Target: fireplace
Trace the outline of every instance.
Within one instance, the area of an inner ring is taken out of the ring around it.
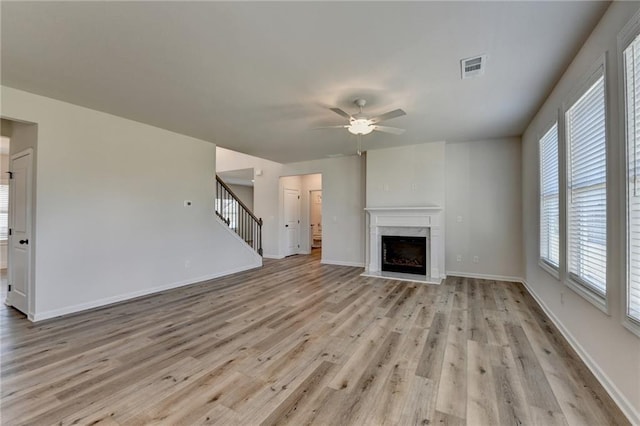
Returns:
[[[443,209],[437,205],[421,207],[370,207],[366,208],[369,232],[367,240],[366,265],[363,275],[368,277],[389,278],[405,281],[439,284],[445,276],[444,237],[444,230],[441,226],[444,214]],[[382,262],[383,258],[382,241],[382,236],[390,236],[408,238],[422,237],[421,247],[426,251],[424,255],[424,267],[421,271],[409,274],[389,271],[386,266],[383,270]]]
[[[381,235],[381,271],[407,273],[421,275],[426,275],[427,269],[427,261],[426,238],[422,237]]]

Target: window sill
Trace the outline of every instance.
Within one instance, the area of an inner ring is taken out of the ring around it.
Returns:
[[[582,297],[598,309],[608,316],[610,315],[608,304],[606,299],[592,292],[587,289],[582,285],[576,282],[570,278],[565,279],[565,285]]]
[[[560,281],[560,277],[559,272],[557,268],[549,264],[545,261],[543,259],[539,259],[538,264],[541,268],[551,275],[557,280]]]
[[[640,338],[640,323],[637,322],[631,319],[627,316],[625,314],[625,316],[622,322],[623,326],[629,331],[637,337]]]

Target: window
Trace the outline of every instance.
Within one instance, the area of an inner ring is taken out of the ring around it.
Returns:
[[[540,184],[540,258],[547,265],[557,270],[559,263],[559,185],[558,162],[558,141],[557,124],[556,122],[543,137],[539,140]]]
[[[628,318],[640,324],[640,175],[640,112],[640,36],[637,36],[624,51],[625,95],[625,122],[626,144],[626,186],[627,190],[626,209],[627,235],[626,239],[627,253],[627,272],[626,313]]]
[[[6,184],[0,184],[0,241],[6,241],[8,238],[8,204],[9,186]]]
[[[606,264],[607,260],[606,207],[607,194],[606,189],[606,143],[604,65],[601,65],[590,81],[589,89],[565,112],[568,156],[567,163],[567,265],[570,283],[577,284],[579,290],[587,290],[586,294],[589,298],[602,304],[606,298]]]

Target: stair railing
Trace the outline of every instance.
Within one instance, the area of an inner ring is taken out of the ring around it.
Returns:
[[[263,252],[262,245],[262,226],[263,222],[261,218],[257,218],[251,211],[216,174],[216,189],[215,212],[218,217],[223,221],[250,246],[262,257]]]

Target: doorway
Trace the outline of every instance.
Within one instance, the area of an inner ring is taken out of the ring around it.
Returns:
[[[309,213],[311,250],[316,249],[320,249],[322,246],[322,190],[311,190],[309,198],[310,205],[309,208]]]
[[[318,173],[280,177],[281,210],[280,223],[281,228],[280,237],[280,253],[284,256],[289,256],[295,254],[311,254],[313,249],[315,254],[319,254],[322,246],[323,237],[326,241],[326,235],[322,235],[322,175]]]
[[[35,176],[35,161],[37,141],[37,124],[2,119],[2,146],[0,155],[2,164],[0,183],[0,198],[5,194],[7,208],[0,204],[0,247],[6,248],[6,268],[2,272],[3,293],[6,305],[11,306],[25,314],[31,319],[35,296],[35,290],[33,261],[35,244],[34,222]],[[8,148],[3,147],[7,144]]]

